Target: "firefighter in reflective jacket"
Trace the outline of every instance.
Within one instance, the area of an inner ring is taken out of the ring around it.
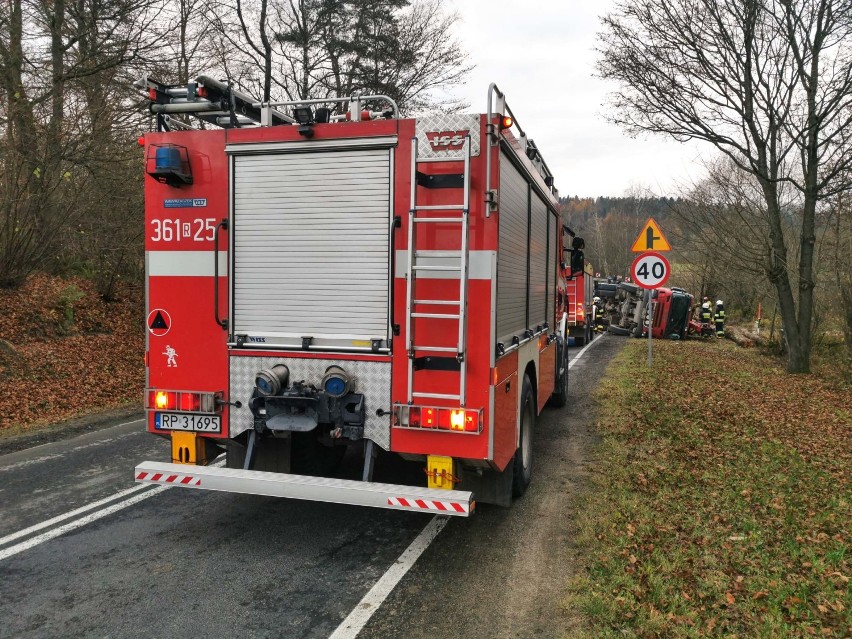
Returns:
[[[592,313],[593,330],[596,332],[602,332],[604,329],[604,318],[602,301],[600,297],[596,296],[593,298]]]
[[[706,326],[710,326],[713,316],[710,306],[709,301],[703,303],[699,311],[699,320],[702,325],[702,327]]]
[[[716,335],[720,338],[724,337],[724,324],[726,315],[723,302],[722,300],[717,300],[716,303],[715,314],[714,318],[715,322]]]

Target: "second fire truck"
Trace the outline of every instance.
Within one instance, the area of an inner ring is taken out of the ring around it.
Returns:
[[[145,135],[147,314],[147,430],[171,438],[172,462],[140,462],[134,473],[139,482],[468,516],[478,501],[507,505],[526,490],[533,472],[532,445],[537,417],[548,402],[563,407],[567,401],[566,309],[584,301],[566,297],[570,241],[562,225],[551,171],[494,84],[488,89],[486,113],[402,119],[390,97],[366,96],[265,104],[207,76],[185,86],[169,86],[146,78],[138,84],[148,95],[158,129]],[[420,462],[425,472],[419,486],[372,482],[374,462],[380,450]],[[358,478],[333,476],[347,447],[363,455]],[[226,467],[208,464],[225,450]],[[202,130],[189,123],[200,120],[214,126]]]

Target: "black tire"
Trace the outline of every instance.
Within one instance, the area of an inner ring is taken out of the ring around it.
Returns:
[[[631,333],[634,338],[641,338],[643,333],[642,327],[638,326],[634,327],[634,328]]]
[[[617,285],[609,283],[598,283],[595,287],[595,295],[602,298],[614,298],[616,295]]]
[[[622,282],[617,285],[619,289],[626,291],[632,295],[636,295],[640,293],[640,288],[638,285],[626,282]]]
[[[626,336],[630,335],[630,330],[615,325],[611,325],[607,327],[607,331],[615,335]]]
[[[326,446],[318,440],[317,430],[292,434],[292,473],[319,476],[326,476],[334,473],[338,470],[346,451],[346,445]]]
[[[226,451],[226,467],[232,469],[242,469],[243,467],[245,457],[246,449],[245,447],[233,441],[229,441]]]
[[[550,398],[550,405],[554,407],[559,408],[566,406],[568,401],[568,365],[569,361],[567,347],[563,344],[557,346],[558,359],[562,360],[557,362],[555,378],[556,382],[554,390]],[[564,372],[560,379],[559,368],[564,368]]]
[[[532,474],[532,443],[535,423],[536,409],[536,403],[529,377],[525,373],[524,377],[521,396],[519,433],[519,445],[513,460],[513,470],[512,493],[515,498],[522,496],[529,486]]]
[[[576,347],[580,347],[584,346],[585,342],[585,336],[574,336],[574,344]]]
[[[285,473],[290,471],[290,442],[283,438],[265,437],[258,437],[256,441],[256,448],[252,470]],[[227,448],[226,457],[226,468],[242,469],[247,451],[246,447],[235,442],[231,442]]]

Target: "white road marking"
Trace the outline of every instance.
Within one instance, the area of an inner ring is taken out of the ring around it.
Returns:
[[[120,428],[126,426],[137,423],[141,423],[145,421],[145,418],[139,418],[141,419],[136,419],[103,429],[104,431],[109,430]],[[27,449],[29,451],[37,451],[38,449],[53,445],[57,443],[56,441],[52,441],[37,445]],[[82,436],[90,435],[92,433],[87,433]]]
[[[600,335],[584,346],[569,362],[568,367],[569,369],[573,367],[589,348],[598,343],[605,338],[605,335]]]
[[[81,450],[108,445],[112,445],[120,439],[137,435],[137,431],[126,433],[113,437],[102,439],[89,443],[76,446],[60,453],[47,455],[31,459],[13,463],[9,465],[0,467],[0,473],[53,460],[62,458],[69,454],[77,452]],[[135,422],[128,422],[129,425]]]
[[[54,455],[47,455],[28,460],[17,462],[0,468],[0,473],[9,471],[37,464],[56,459],[62,458],[63,454],[56,454]]]
[[[125,500],[54,529],[48,531],[30,539],[0,551],[0,561],[1,561],[26,550],[93,522],[106,516],[149,498],[173,487],[171,486],[158,486],[153,489]]]
[[[436,515],[419,534],[397,560],[385,573],[362,599],[332,634],[328,639],[354,639],[363,628],[400,581],[437,536],[450,519],[446,516]],[[603,334],[582,348],[569,362],[569,369],[583,356],[588,349],[603,339]]]
[[[8,558],[73,530],[77,529],[113,513],[128,507],[174,487],[170,485],[161,485],[146,491],[58,527],[10,547],[0,550],[0,561]],[[116,499],[140,490],[144,488],[149,488],[151,484],[140,484],[88,505],[58,516],[12,534],[0,539],[0,545],[29,534],[81,513],[91,510]],[[225,459],[218,459],[209,465],[219,467],[225,464]]]
[[[142,490],[150,486],[145,484],[139,484],[127,489],[119,492],[97,501],[39,523],[6,536],[0,539],[0,546],[4,545],[14,540],[28,535],[53,525],[59,522],[97,508],[114,500]]]
[[[328,639],[354,639],[408,571],[449,521],[449,516],[435,515],[408,547],[362,599],[332,634]]]

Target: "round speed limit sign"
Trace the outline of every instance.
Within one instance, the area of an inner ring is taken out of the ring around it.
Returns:
[[[632,265],[631,272],[634,283],[643,288],[648,289],[655,289],[665,284],[669,277],[671,272],[671,265],[665,256],[656,252],[645,252],[637,256]]]

